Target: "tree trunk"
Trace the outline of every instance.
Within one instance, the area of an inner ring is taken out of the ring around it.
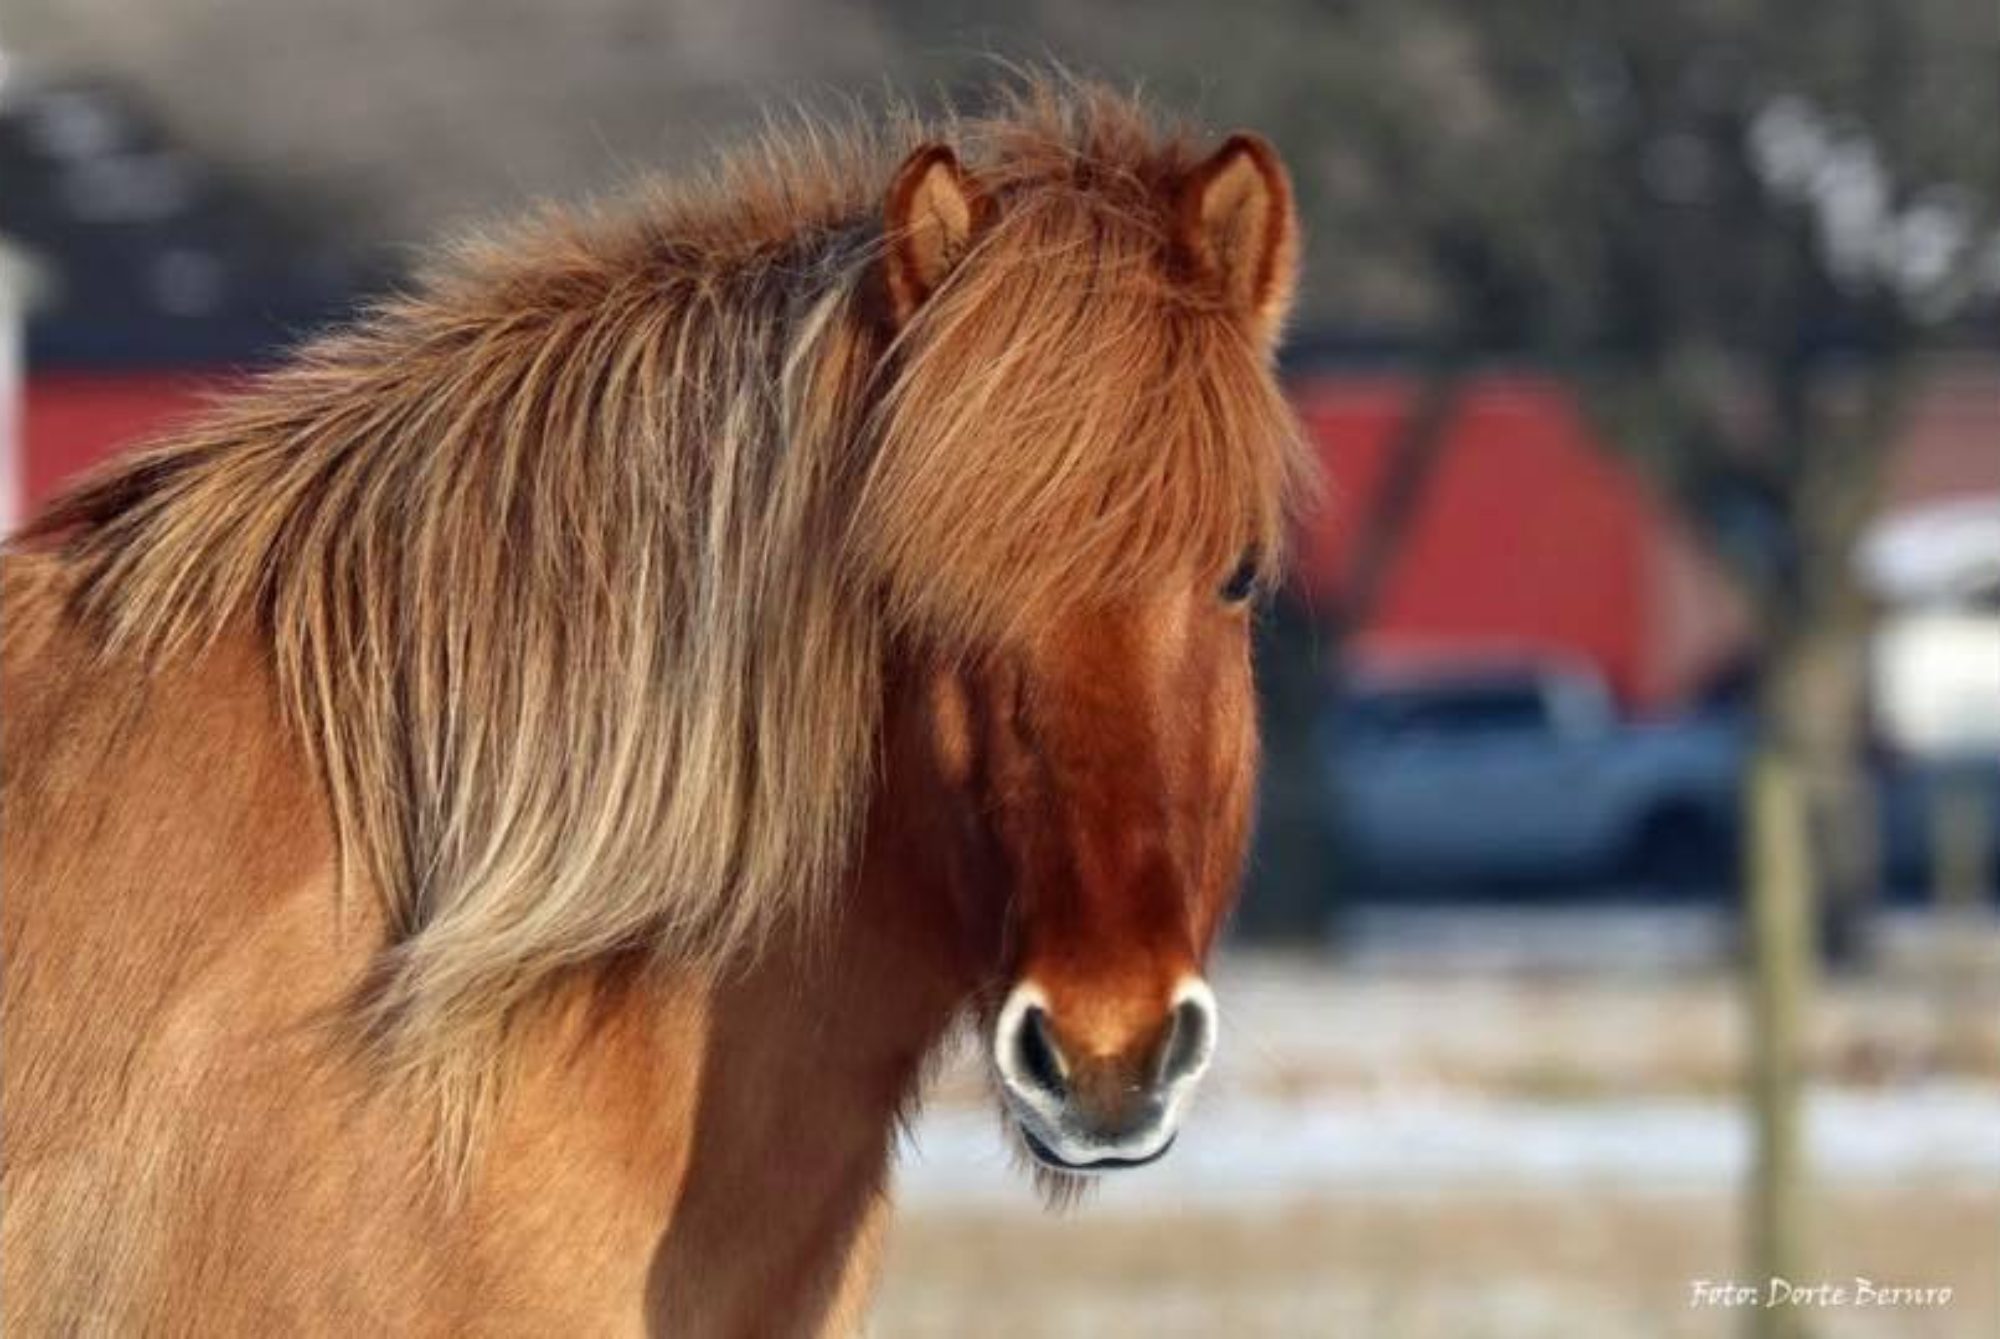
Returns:
[[[1807,1176],[1802,1121],[1802,1094],[1806,1025],[1812,991],[1812,898],[1810,854],[1796,758],[1775,739],[1761,746],[1752,764],[1747,792],[1753,967],[1748,985],[1753,1039],[1751,1089],[1755,1149],[1749,1201],[1749,1238],[1753,1277],[1761,1284],[1780,1278],[1796,1281],[1807,1277]],[[1806,1332],[1797,1310],[1758,1308],[1751,1331],[1760,1339],[1800,1339]]]
[[[1278,593],[1257,628],[1256,664],[1263,743],[1257,821],[1246,891],[1233,925],[1243,938],[1265,942],[1316,942],[1328,935],[1338,856],[1330,815],[1321,734],[1316,727],[1326,704],[1322,643],[1314,616],[1299,592],[1288,587]]]
[[[1943,1064],[1956,1070],[1977,1068],[1984,1050],[1982,998],[1988,964],[1980,930],[1983,906],[1993,882],[1988,856],[1993,848],[1992,814],[1982,766],[1976,760],[1952,759],[1936,766],[1926,800],[1934,906],[1944,937],[1942,960],[1934,965]]]
[[[1823,932],[1832,962],[1859,960],[1880,869],[1877,804],[1866,756],[1866,662],[1871,616],[1854,568],[1854,547],[1879,498],[1883,463],[1908,380],[1908,360],[1886,354],[1848,380],[1810,386],[1801,368],[1784,365],[1773,373],[1771,403],[1778,407],[1778,453],[1789,479],[1790,562],[1775,567],[1762,605],[1767,651],[1760,689],[1760,738],[1747,793],[1750,846],[1752,1101],[1756,1139],[1748,1209],[1751,1258],[1759,1281],[1811,1279],[1810,1190],[1803,1132],[1803,1093],[1814,992],[1815,946]],[[1809,1332],[1805,1311],[1781,1307],[1759,1310],[1750,1322],[1761,1339],[1794,1339]]]
[[[1751,1079],[1754,1155],[1748,1206],[1751,1264],[1757,1281],[1812,1279],[1811,1186],[1803,1128],[1804,1093],[1815,992],[1816,948],[1833,876],[1874,879],[1873,794],[1859,751],[1865,643],[1859,629],[1838,612],[1849,604],[1835,600],[1774,638],[1761,689],[1761,730],[1745,793],[1749,856]],[[1804,1311],[1782,1307],[1760,1310],[1750,1319],[1758,1339],[1798,1339],[1809,1332]]]
[[[1880,823],[1873,775],[1866,756],[1867,628],[1864,617],[1835,615],[1807,634],[1788,673],[1787,731],[1798,756],[1807,841],[1815,856],[1816,928],[1830,966],[1850,969],[1866,962],[1881,870]]]
[[[1768,1287],[1772,1279],[1810,1279],[1809,1177],[1803,1127],[1803,1093],[1814,988],[1818,876],[1811,798],[1816,746],[1824,743],[1821,699],[1828,665],[1842,650],[1835,638],[1808,635],[1779,641],[1767,663],[1762,690],[1761,729],[1745,792],[1751,953],[1747,986],[1752,1039],[1750,1089],[1754,1138],[1748,1205],[1748,1239],[1754,1280]],[[1757,1339],[1800,1339],[1809,1332],[1801,1310],[1782,1307],[1758,1309],[1749,1319]]]

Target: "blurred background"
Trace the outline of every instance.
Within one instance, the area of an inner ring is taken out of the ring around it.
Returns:
[[[1330,484],[1298,521],[1296,574],[1261,626],[1268,762],[1250,887],[1216,975],[1226,1020],[1220,1069],[1173,1157],[1052,1219],[1008,1159],[974,1065],[949,1068],[906,1150],[877,1335],[2000,1335],[2000,19],[1991,0],[1660,0],[1640,6],[1444,0],[1040,0],[994,7],[949,0],[10,0],[0,19],[0,510],[11,525],[82,467],[150,433],[407,273],[419,243],[548,196],[578,198],[693,162],[776,108],[977,99],[1011,62],[1062,62],[1215,128],[1265,131],[1291,162],[1309,237],[1303,297],[1284,371]],[[1951,1291],[1902,1305],[1732,1310],[1694,1304],[1697,1280],[1764,1284],[1770,1277]]]

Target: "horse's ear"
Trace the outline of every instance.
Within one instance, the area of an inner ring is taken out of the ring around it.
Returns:
[[[1297,226],[1288,176],[1272,145],[1256,134],[1236,133],[1190,173],[1182,188],[1179,217],[1182,246],[1197,273],[1209,282],[1267,338],[1275,336],[1292,300],[1297,256]]]
[[[891,313],[899,328],[913,316],[920,305],[939,287],[994,215],[993,202],[963,168],[951,148],[934,142],[920,147],[906,160],[894,178],[886,201],[884,266]]]

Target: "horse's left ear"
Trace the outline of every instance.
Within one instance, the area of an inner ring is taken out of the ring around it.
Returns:
[[[934,143],[921,146],[905,161],[892,182],[885,208],[885,276],[892,316],[898,328],[909,321],[921,304],[939,287],[994,215],[992,200],[962,166],[950,147]]]
[[[1261,136],[1246,132],[1234,134],[1212,155],[1192,170],[1182,188],[1179,216],[1182,247],[1199,275],[1219,288],[1222,296],[1266,338],[1274,337],[1292,302],[1297,256],[1297,226],[1288,176],[1274,148]]]

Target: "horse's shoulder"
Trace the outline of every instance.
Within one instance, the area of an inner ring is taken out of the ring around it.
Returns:
[[[72,576],[59,559],[9,554],[0,577],[0,784],[0,846],[10,867],[10,893],[29,905],[42,893],[59,893],[64,900],[147,886],[171,870],[204,886],[217,880],[179,864],[235,854],[234,864],[247,864],[273,826],[284,831],[274,843],[292,853],[326,844],[316,784],[278,706],[267,650],[245,630],[226,633],[204,649],[152,661],[136,653],[107,650],[103,632],[75,607]]]

